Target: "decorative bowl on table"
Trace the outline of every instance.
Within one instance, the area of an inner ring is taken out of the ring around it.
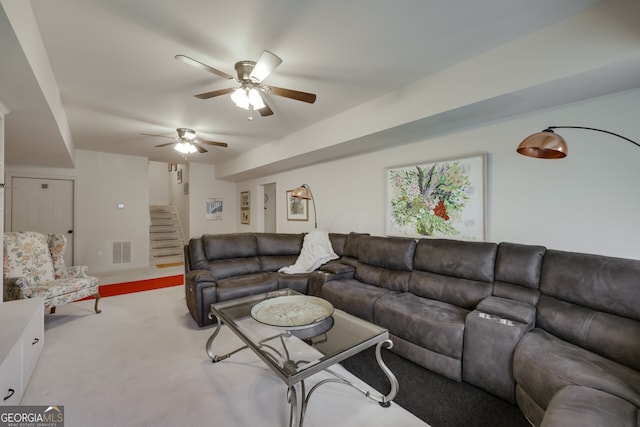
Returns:
[[[334,310],[333,304],[321,298],[304,295],[287,295],[264,300],[253,306],[251,310],[251,317],[255,320],[263,324],[288,330],[294,330],[307,328],[318,324],[331,317]]]

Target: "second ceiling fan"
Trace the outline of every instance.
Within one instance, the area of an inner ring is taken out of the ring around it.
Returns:
[[[316,99],[316,94],[261,84],[283,61],[274,54],[265,50],[257,62],[245,60],[236,62],[235,67],[237,78],[184,55],[175,55],[176,59],[226,79],[235,80],[241,86],[222,89],[195,95],[199,99],[207,99],[231,93],[231,98],[237,106],[251,111],[256,110],[263,116],[271,116],[273,112],[263,97],[265,93],[288,98],[312,104]],[[250,114],[249,119],[253,119]]]
[[[173,140],[173,142],[169,142],[157,145],[154,147],[164,147],[173,145],[175,150],[183,154],[184,155],[193,153],[197,151],[200,153],[205,153],[208,151],[201,145],[203,144],[222,147],[227,147],[228,143],[204,140],[197,136],[196,132],[192,129],[186,128],[177,128],[176,130],[178,137],[170,137],[161,135],[142,133],[142,135],[157,137],[168,138]]]

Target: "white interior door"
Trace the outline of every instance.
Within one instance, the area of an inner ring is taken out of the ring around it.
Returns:
[[[55,233],[64,234],[67,238],[67,245],[64,256],[66,265],[73,266],[73,220],[74,184],[73,180],[13,177],[11,185],[11,231],[34,231],[44,233]]]
[[[276,232],[276,185],[274,182],[269,184],[263,185],[264,191],[264,232],[272,233]]]

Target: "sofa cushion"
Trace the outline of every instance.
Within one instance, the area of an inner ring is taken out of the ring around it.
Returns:
[[[278,289],[283,289],[288,288],[304,294],[308,294],[309,283],[310,277],[310,273],[293,274],[277,273],[276,274],[278,285]]]
[[[329,238],[331,242],[334,252],[340,257],[344,255],[344,250],[347,238],[347,234],[341,233],[329,233]]]
[[[620,316],[602,312],[547,296],[541,295],[537,308],[537,326],[562,339],[634,369],[640,372],[640,322]]]
[[[457,359],[461,359],[462,355],[465,321],[468,310],[443,302],[419,297],[409,293],[401,293],[402,294],[386,295],[378,300],[374,309],[374,316],[376,323],[388,329],[392,334],[432,351]]]
[[[640,260],[634,260],[553,250],[548,250],[545,255],[542,270],[540,290],[543,294],[596,310],[627,317],[631,319],[640,320],[640,286],[638,286],[638,277],[640,277]]]
[[[255,273],[260,271],[260,264],[257,255],[257,245],[255,236],[251,234],[224,234],[220,235],[204,235],[200,238],[191,238],[186,249],[189,268],[193,270],[210,270],[219,278],[223,278],[241,274]]]
[[[258,253],[261,256],[268,256],[291,255],[297,256],[299,254],[303,244],[304,234],[267,233],[256,233],[255,235]]]
[[[572,385],[580,385],[601,390],[629,401],[635,405],[640,407],[640,372],[634,370],[558,338],[541,329],[537,328],[525,334],[516,347],[514,354],[513,368],[516,381],[541,408],[546,409],[552,397],[565,386]]]
[[[366,284],[385,288],[394,291],[404,292],[408,290],[414,252],[416,243],[414,239],[391,237],[364,236],[359,238],[358,253],[359,257],[355,273],[355,279]]]
[[[542,246],[527,245],[504,242],[498,245],[495,267],[495,279],[493,289],[493,295],[500,297],[521,301],[535,306],[539,296],[539,286],[541,274],[542,264],[546,248]]]
[[[413,264],[413,269],[454,277],[483,282],[493,282],[495,262],[497,247],[496,243],[451,240],[445,239],[420,239],[417,244]]]
[[[540,427],[614,427],[637,427],[640,420],[637,407],[626,401],[610,394],[591,388],[576,386],[567,386],[555,394],[548,407]]]
[[[484,298],[491,295],[496,244],[491,243],[458,241],[443,239],[421,239],[416,246],[414,261],[414,267],[409,286],[409,292],[418,296],[441,301],[472,310]]]
[[[353,279],[341,280],[330,281],[324,284],[321,289],[320,296],[330,302],[337,308],[370,322],[374,322],[374,306],[377,300],[384,295],[392,293],[390,290],[371,285],[366,284]]]
[[[252,233],[244,234],[236,234],[208,235],[202,236],[204,254],[208,260],[215,260],[253,257],[258,255],[256,236]]]
[[[539,287],[542,263],[546,248],[542,246],[527,245],[504,242],[498,245],[496,257],[495,274],[495,280],[534,289]]]
[[[468,309],[473,310],[478,303],[485,298],[491,295],[491,283],[459,278],[417,270],[411,274],[408,291],[418,296],[441,301]]]
[[[361,236],[358,241],[358,261],[362,263],[393,270],[406,271],[410,271],[413,267],[413,258],[415,253],[416,243],[414,239],[395,237]]]
[[[276,273],[256,273],[237,276],[219,280],[216,289],[216,301],[224,301],[265,292],[270,292],[278,289],[278,281]]]
[[[357,263],[355,271],[355,279],[366,284],[391,290],[391,291],[406,292],[408,289],[410,277],[410,273],[406,271],[393,270],[381,267],[373,266],[362,263]]]
[[[206,269],[212,272],[218,280],[233,277],[258,273],[262,271],[260,261],[258,257],[248,257],[244,258],[239,258],[215,260],[208,262]]]
[[[368,236],[368,233],[362,233],[350,232],[346,237],[343,251],[342,256],[350,258],[358,259],[358,253],[359,239],[364,236]]]

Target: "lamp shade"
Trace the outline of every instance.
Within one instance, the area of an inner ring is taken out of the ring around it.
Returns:
[[[292,190],[291,195],[292,197],[297,198],[310,200],[313,199],[311,193],[306,184],[303,184],[303,185]]]
[[[566,141],[560,136],[555,133],[550,129],[545,129],[544,131],[533,134],[524,139],[519,145],[516,152],[529,157],[548,159],[557,159],[566,157],[568,153],[568,147]]]
[[[312,192],[310,188],[307,184],[302,184],[301,186],[291,190],[291,196],[295,198],[310,200],[312,201],[314,212],[314,224],[316,230],[318,228],[317,221],[317,215],[315,199]]]

